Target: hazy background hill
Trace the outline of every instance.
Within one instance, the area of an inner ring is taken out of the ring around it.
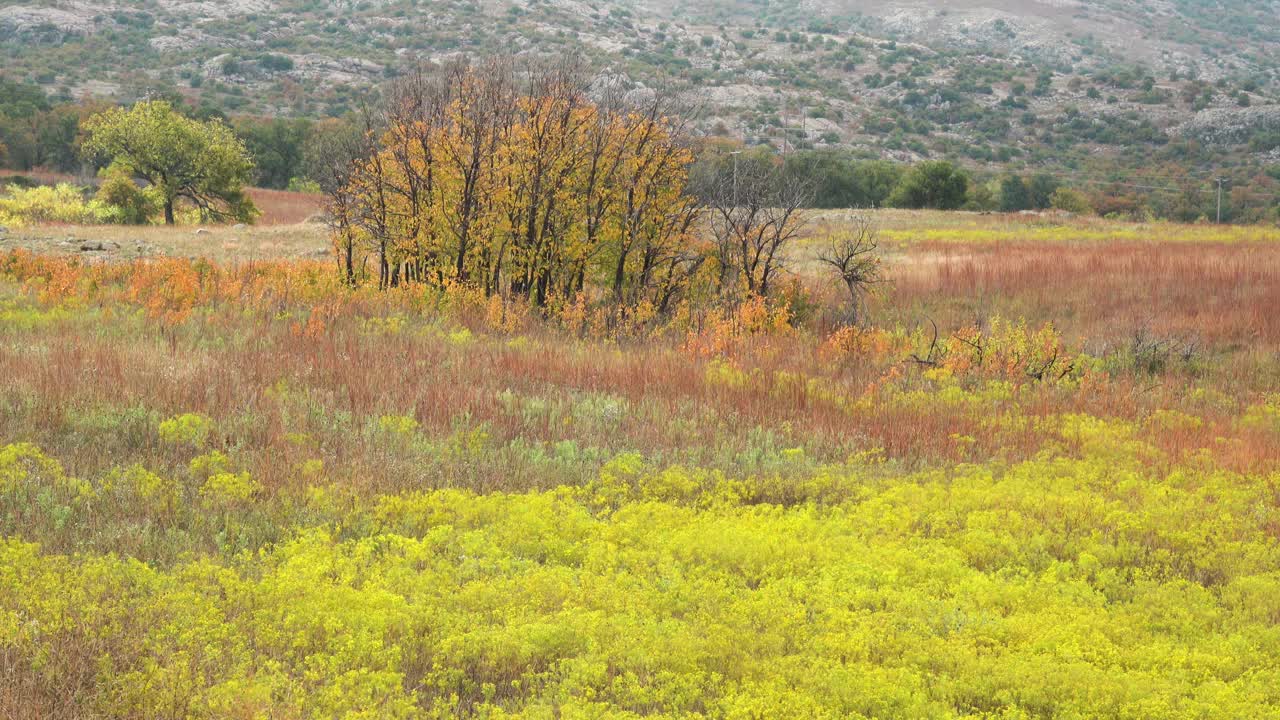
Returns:
[[[700,88],[699,126],[704,132],[782,148],[849,147],[864,155],[905,160],[950,155],[977,164],[1073,164],[1105,158],[1119,165],[1173,161],[1190,168],[1280,162],[1280,110],[1273,104],[1280,84],[1280,2],[1185,0],[969,0],[941,3],[857,0],[649,0],[645,2],[562,0],[262,0],[89,2],[78,0],[21,0],[0,5],[0,50],[6,79],[39,83],[51,97],[104,97],[126,101],[158,92],[175,92],[226,114],[313,117],[343,114],[376,94],[379,85],[419,60],[440,62],[462,54],[583,52],[599,69],[639,83],[682,84]]]

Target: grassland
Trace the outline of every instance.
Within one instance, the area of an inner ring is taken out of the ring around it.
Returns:
[[[328,261],[303,257],[323,245],[226,246],[223,233],[154,235],[152,259],[86,263],[82,254],[0,254],[0,670],[0,716],[19,718],[817,717],[821,718],[1280,717],[1280,286],[1280,239],[1275,230],[1120,225],[1091,220],[895,213],[880,215],[890,279],[872,303],[872,328],[839,329],[835,299],[809,256],[838,216],[824,216],[794,260],[803,285],[789,305],[681,312],[659,323],[609,328],[586,307],[566,305],[545,319],[464,292],[346,289]],[[239,230],[247,243],[289,227]]]

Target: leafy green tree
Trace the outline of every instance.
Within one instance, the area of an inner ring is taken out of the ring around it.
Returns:
[[[307,141],[311,125],[310,121],[301,119],[280,119],[262,120],[245,118],[236,121],[234,127],[254,159],[257,171],[256,180],[258,186],[279,189],[285,189],[291,180],[302,174],[303,149]]]
[[[1002,179],[1000,186],[999,201],[999,209],[1003,212],[1016,212],[1030,209],[1032,205],[1030,193],[1025,182],[1018,175],[1008,175]]]
[[[879,208],[885,205],[894,188],[901,182],[903,171],[901,166],[890,161],[882,160],[874,160],[858,163],[854,170],[864,201],[861,207]]]
[[[964,207],[966,210],[983,212],[995,210],[999,207],[998,184],[993,181],[987,182],[979,182],[975,181],[970,184],[967,201]]]
[[[1077,190],[1065,187],[1060,187],[1051,195],[1051,207],[1057,210],[1078,214],[1087,214],[1093,211],[1088,199],[1085,195]]]
[[[79,119],[76,107],[71,105],[52,106],[39,86],[16,83],[0,78],[0,145],[8,147],[8,154],[0,154],[0,162],[15,169],[28,170],[39,165],[65,171],[74,169],[76,162],[74,146],[78,130]]]
[[[41,112],[48,111],[51,106],[45,92],[37,86],[19,83],[0,77],[0,111],[12,118],[20,118],[29,117]]]
[[[840,208],[860,206],[858,195],[857,180],[853,172],[853,165],[845,152],[821,150],[797,152],[785,159],[785,174],[789,181],[811,181],[814,189],[813,206],[819,208]]]
[[[888,203],[894,207],[911,208],[925,208],[951,210],[960,208],[966,202],[969,180],[964,171],[948,161],[926,161],[916,165],[903,177],[888,199]]]
[[[126,110],[118,107],[90,118],[82,125],[87,136],[82,148],[87,156],[113,164],[155,187],[161,198],[166,224],[174,224],[176,201],[185,200],[197,207],[204,216],[217,220],[251,221],[258,212],[242,189],[252,178],[254,165],[244,145],[227,126],[218,121],[203,122],[185,117],[165,101],[143,101]]]
[[[1060,187],[1060,182],[1054,176],[1043,173],[1039,173],[1031,177],[1027,185],[1028,195],[1031,207],[1042,210],[1051,207],[1053,193]]]

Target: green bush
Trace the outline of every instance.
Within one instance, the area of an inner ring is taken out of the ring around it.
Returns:
[[[1063,187],[1054,191],[1050,199],[1050,205],[1054,209],[1079,214],[1087,214],[1092,212],[1092,208],[1088,200],[1083,193],[1073,189]]]
[[[903,178],[888,198],[889,205],[902,208],[923,208],[952,210],[960,208],[965,202],[967,198],[969,180],[964,171],[947,161],[927,161],[915,165]]]
[[[102,180],[95,199],[108,207],[118,209],[120,223],[135,225],[146,224],[161,211],[162,200],[154,187],[140,188],[133,180],[127,171],[114,165],[103,170],[101,174]]]
[[[121,209],[96,199],[86,201],[83,189],[64,183],[54,186],[43,186],[32,188],[10,186],[5,195],[0,197],[0,225],[19,226],[45,222],[53,222],[77,224],[103,224],[124,222]]]

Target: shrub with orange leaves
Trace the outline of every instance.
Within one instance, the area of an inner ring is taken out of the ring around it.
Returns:
[[[843,326],[831,333],[818,348],[819,359],[826,363],[838,363],[857,358],[867,358],[882,360],[890,358],[897,359],[905,355],[908,346],[902,333],[876,328],[864,328],[853,326]]]
[[[935,367],[957,377],[970,376],[1019,382],[1036,381],[1052,382],[1067,378],[1080,369],[1077,355],[1068,349],[1061,335],[1048,322],[1037,330],[1030,330],[1025,321],[1011,322],[997,316],[984,328],[973,326],[964,327],[941,339],[935,334],[927,343],[928,349],[924,354],[914,353],[908,357],[918,364]],[[926,344],[918,330],[916,343]]]
[[[339,299],[330,299],[311,306],[306,318],[293,323],[290,329],[295,336],[304,337],[311,340],[316,340],[323,336],[330,325],[341,313],[345,305]]]
[[[202,294],[201,277],[207,271],[208,265],[198,266],[196,262],[174,259],[159,259],[136,263],[133,273],[129,275],[126,292],[128,300],[144,308],[148,317],[160,320],[165,326],[174,326],[185,321],[198,303],[204,299]]]
[[[773,303],[761,296],[753,295],[735,306],[726,308],[713,308],[706,311],[700,322],[688,331],[684,345],[686,350],[696,355],[707,357],[733,354],[747,339],[790,334],[794,332],[790,307],[784,303]]]

